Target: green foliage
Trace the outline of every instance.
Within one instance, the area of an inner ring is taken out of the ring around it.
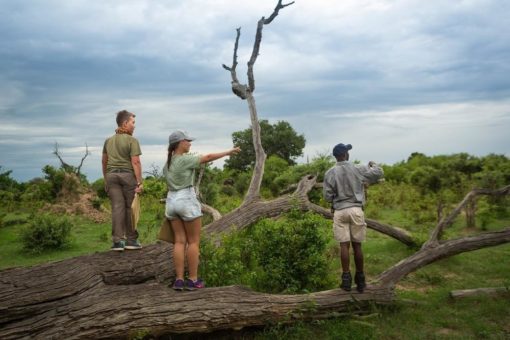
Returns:
[[[272,155],[267,158],[265,165],[264,174],[262,182],[262,186],[270,190],[273,196],[278,196],[279,192],[284,188],[281,185],[282,183],[275,180],[279,175],[286,171],[289,167],[287,162],[283,159],[275,155]]]
[[[11,192],[19,190],[21,186],[17,181],[10,177],[12,173],[12,170],[3,171],[1,165],[0,167],[0,191],[11,191]]]
[[[1,216],[0,225],[5,227],[18,225],[22,225],[28,222],[30,218],[29,214],[23,213],[11,213]]]
[[[24,191],[20,196],[21,202],[33,204],[38,201],[42,201],[46,202],[53,199],[52,188],[52,183],[40,178],[36,178],[27,183]]]
[[[295,164],[295,158],[302,155],[303,150],[306,141],[304,135],[299,135],[287,121],[279,121],[275,124],[271,124],[266,120],[259,121],[261,132],[261,143],[267,156],[275,155],[283,159],[289,164]],[[233,145],[241,147],[242,151],[226,160],[225,164],[226,168],[244,171],[254,164],[255,160],[255,153],[253,145],[252,128],[232,133]]]
[[[332,286],[333,280],[331,274],[330,259],[325,257],[332,224],[319,216],[311,213],[305,213],[294,211],[275,221],[266,219],[256,224],[253,228],[252,236],[257,252],[257,261],[260,266],[261,270],[255,281],[256,288],[264,291],[276,293],[280,292],[291,293],[321,290]]]
[[[146,196],[153,197],[151,198],[157,199],[166,198],[167,192],[167,185],[164,179],[160,178],[148,178],[143,181],[143,186],[144,192],[142,193]]]
[[[21,238],[24,250],[33,253],[39,253],[45,250],[52,249],[60,249],[67,245],[70,241],[71,231],[73,224],[69,218],[65,217],[57,217],[50,215],[38,215],[32,217],[27,227],[24,228],[21,233]]]
[[[108,195],[106,192],[105,187],[105,183],[104,178],[99,178],[91,184],[91,188],[95,191],[98,197],[104,199],[108,197]]]
[[[223,236],[221,246],[217,247],[211,239],[201,238],[200,253],[201,253],[200,268],[200,272],[202,276],[206,281],[208,286],[217,286],[237,284],[241,284],[250,285],[251,277],[249,269],[252,265],[249,260],[249,255],[252,251],[251,241],[246,237],[244,233],[231,233]]]
[[[221,246],[216,248],[211,241],[202,240],[200,271],[208,284],[213,286],[240,283],[248,285],[257,290],[276,293],[291,293],[311,291],[315,291],[333,287],[335,279],[331,265],[332,261],[331,257],[333,252],[329,251],[331,237],[331,223],[318,215],[294,211],[276,220],[263,220],[252,226],[250,230],[238,233],[233,233],[223,236]]]
[[[73,174],[68,173],[63,169],[56,169],[54,166],[47,165],[42,169],[45,174],[45,178],[49,184],[50,194],[50,198],[54,200],[64,189],[67,193],[75,194],[80,190],[80,184],[79,179],[72,178]]]

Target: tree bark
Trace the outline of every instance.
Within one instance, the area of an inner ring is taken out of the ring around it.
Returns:
[[[298,320],[310,320],[357,313],[363,314],[372,303],[383,304],[390,304],[394,298],[394,290],[377,287],[370,287],[362,294],[352,294],[338,289],[303,295],[274,295],[258,293],[241,286],[232,286],[206,289],[193,292],[177,292],[160,284],[150,282],[128,285],[108,285],[97,276],[79,290],[71,288],[74,293],[45,304],[40,300],[37,312],[30,317],[16,318],[7,323],[1,323],[0,339],[98,339],[125,338],[133,335],[138,331],[148,332],[154,336],[160,336],[173,333],[208,332],[227,329],[240,329],[245,327],[292,323]]]

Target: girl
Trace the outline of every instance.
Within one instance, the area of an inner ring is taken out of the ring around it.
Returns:
[[[201,164],[213,161],[239,152],[240,148],[238,147],[222,152],[203,155],[189,154],[191,143],[194,139],[184,131],[178,130],[173,132],[169,137],[168,157],[163,172],[168,185],[168,192],[165,210],[165,215],[170,221],[174,234],[174,265],[176,272],[176,279],[173,285],[173,289],[181,291],[185,289],[190,290],[204,288],[204,284],[198,277],[199,251],[201,220],[201,207],[196,197],[194,186],[195,171]],[[189,273],[188,278],[184,281],[184,262],[185,252],[187,256]]]

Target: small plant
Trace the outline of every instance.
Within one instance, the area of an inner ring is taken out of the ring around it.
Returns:
[[[66,246],[70,242],[71,230],[73,226],[72,222],[67,217],[61,217],[55,218],[55,216],[49,215],[40,215],[32,218],[27,227],[22,230],[21,235],[21,242],[22,240],[24,250],[34,253],[39,253],[45,250],[52,249],[60,249]]]

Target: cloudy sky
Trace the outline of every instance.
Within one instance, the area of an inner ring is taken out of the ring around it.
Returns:
[[[87,144],[91,153],[83,168],[90,181],[101,177],[100,159],[103,141],[115,129],[115,113],[124,108],[137,114],[136,136],[142,145],[142,163],[145,168],[164,163],[168,134],[176,128],[185,129],[197,137],[192,149],[201,153],[219,151],[231,147],[231,132],[247,128],[250,123],[247,103],[231,94],[229,73],[220,67],[222,63],[231,64],[236,27],[241,27],[238,74],[245,83],[246,66],[253,44],[256,22],[272,12],[277,0],[201,0],[0,0],[0,164],[2,171],[11,170],[14,178],[23,181],[42,175],[41,169],[45,164],[60,165],[52,152],[57,141],[65,162],[78,166]],[[260,54],[255,67],[256,90],[255,97],[260,119],[287,121],[308,140],[301,162],[328,151],[338,142],[354,144],[351,157],[364,162],[370,160],[390,164],[406,159],[413,151],[432,155],[465,152],[479,156],[493,153],[510,155],[510,2],[503,0],[296,0],[295,4],[282,10],[277,18],[264,29]]]

